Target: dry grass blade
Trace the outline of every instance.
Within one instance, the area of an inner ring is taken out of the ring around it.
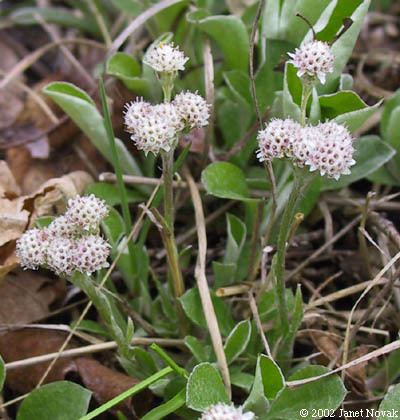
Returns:
[[[99,343],[66,350],[60,353],[59,352],[46,354],[4,364],[7,371],[37,364],[49,361],[56,357],[60,358],[80,356],[86,354],[93,354],[93,353],[116,349],[118,344],[114,341]],[[142,345],[147,346],[154,343],[166,347],[175,347],[183,345],[183,340],[175,339],[145,338],[134,338],[131,343],[133,345]]]
[[[351,361],[337,368],[318,376],[307,378],[302,380],[290,381],[286,382],[286,385],[291,388],[303,385],[317,381],[323,378],[331,375],[348,369],[363,363],[365,363],[373,359],[392,352],[400,348],[400,340],[398,340],[382,347],[367,354]]]
[[[197,229],[199,250],[195,270],[195,275],[202,303],[203,310],[212,341],[213,346],[228,395],[231,396],[231,386],[228,366],[225,354],[221,335],[214,308],[212,302],[206,276],[206,263],[207,241],[205,226],[205,219],[200,195],[195,183],[188,170],[186,168],[185,174],[190,190],[193,204],[195,211],[195,216]]]
[[[164,0],[155,4],[147,9],[133,20],[120,34],[113,42],[108,54],[109,57],[116,52],[122,46],[129,36],[130,36],[144,24],[148,20],[155,15],[166,8],[178,3],[180,3],[184,0]]]
[[[260,335],[262,341],[266,352],[268,356],[272,359],[272,355],[269,344],[266,337],[264,332],[263,329],[256,302],[252,291],[249,291],[248,295],[250,307]]]

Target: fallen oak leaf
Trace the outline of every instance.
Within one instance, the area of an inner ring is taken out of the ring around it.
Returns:
[[[58,300],[62,299],[65,294],[65,281],[50,279],[37,272],[18,270],[16,273],[8,274],[0,284],[0,323],[5,326],[15,326],[21,324],[28,324],[43,319],[50,313],[49,306]]]

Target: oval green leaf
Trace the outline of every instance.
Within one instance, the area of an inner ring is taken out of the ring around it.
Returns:
[[[60,381],[47,384],[31,392],[29,396],[22,402],[16,418],[18,420],[30,420],[34,419],[49,420],[76,420],[84,416],[87,412],[91,396],[91,392],[81,386],[71,382],[65,381]]]

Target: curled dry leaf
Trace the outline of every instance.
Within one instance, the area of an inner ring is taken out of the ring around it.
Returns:
[[[16,273],[8,274],[0,284],[0,322],[4,327],[4,331],[6,331],[6,326],[12,327],[18,325],[31,323],[44,318],[50,313],[49,306],[64,296],[65,288],[65,282],[61,280],[54,280],[44,276],[39,273],[29,270],[29,271],[18,270]],[[4,332],[0,328],[0,333]]]
[[[54,178],[47,181],[36,191],[29,195],[18,197],[18,187],[16,182],[5,162],[0,161],[0,279],[17,265],[17,261],[15,255],[15,242],[22,234],[27,229],[33,226],[37,218],[46,215],[64,212],[67,199],[83,192],[88,184],[94,180],[88,173],[81,171],[74,172],[59,178]]]
[[[70,373],[76,373],[85,387],[93,392],[93,396],[100,405],[140,382],[135,378],[130,377],[125,374],[110,369],[91,357],[79,357],[77,358],[60,358],[55,364],[45,382],[47,383],[60,380],[71,379]],[[57,352],[66,338],[66,334],[59,331],[40,329],[23,329],[25,330],[14,331],[0,337],[0,351],[6,363],[49,353]],[[12,390],[19,393],[26,393],[34,389],[47,367],[49,362],[8,370],[5,384]],[[132,413],[135,412],[140,416],[147,411],[152,401],[152,394],[147,390],[132,399],[127,399],[116,408],[132,418]],[[72,341],[69,347],[77,347],[77,343]]]

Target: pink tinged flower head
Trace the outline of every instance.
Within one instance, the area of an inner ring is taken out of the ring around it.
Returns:
[[[150,48],[146,53],[143,59],[143,63],[149,66],[159,73],[175,73],[181,70],[182,72],[185,68],[185,63],[190,59],[184,55],[184,54],[178,47],[174,47],[173,43],[161,43],[158,45]]]
[[[291,57],[290,61],[298,70],[297,75],[300,77],[318,78],[322,84],[325,84],[326,78],[328,74],[333,72],[334,56],[330,46],[325,42],[315,40],[304,44],[295,50],[295,52],[287,54]]]
[[[38,269],[42,265],[46,263],[49,245],[49,237],[47,230],[34,228],[27,231],[17,240],[16,247],[16,254],[22,267],[26,269]]]
[[[318,124],[318,126],[305,128],[305,132],[304,136],[307,138],[310,145],[310,151],[307,159],[306,164],[310,166],[310,171],[319,171],[321,175],[338,180],[341,175],[347,175],[351,173],[350,169],[356,162],[353,157],[354,154],[353,139],[347,128],[333,121],[327,122]]]
[[[76,247],[76,241],[72,239],[64,237],[56,237],[51,240],[48,249],[47,264],[50,270],[54,272],[59,275],[67,276],[71,276],[75,269]]]
[[[75,269],[80,272],[90,275],[100,269],[109,267],[109,264],[107,260],[109,256],[111,247],[102,237],[95,235],[90,235],[80,238],[76,245],[76,252],[74,261]]]
[[[108,215],[108,207],[104,201],[91,194],[88,196],[77,196],[69,200],[67,210],[65,214],[65,217],[68,222],[83,232],[94,232],[98,231],[101,221]]]
[[[251,412],[243,413],[243,408],[241,407],[236,408],[232,405],[222,403],[218,403],[208,408],[201,416],[200,420],[255,420],[255,415]]]
[[[190,129],[199,128],[208,125],[209,115],[209,106],[203,97],[202,97],[196,93],[188,92],[181,92],[180,94],[176,95],[173,102],[176,108],[178,114],[181,119],[184,123],[186,127]]]
[[[78,226],[70,222],[68,218],[64,216],[59,216],[54,219],[50,224],[47,229],[50,238],[59,237],[66,237],[71,238],[81,233]]]
[[[157,155],[162,150],[169,152],[176,141],[177,134],[185,127],[178,114],[174,105],[170,103],[164,103],[156,105],[152,105],[141,113],[140,117],[136,119],[135,123],[131,125],[132,139],[139,150],[143,150],[146,155],[150,152]],[[127,111],[125,118],[127,125]]]
[[[266,161],[271,161],[275,158],[281,158],[285,156],[291,156],[293,144],[296,143],[301,133],[301,128],[300,124],[290,119],[275,119],[268,123],[263,130],[259,131],[257,137],[259,148],[257,151],[257,157],[261,162]]]

